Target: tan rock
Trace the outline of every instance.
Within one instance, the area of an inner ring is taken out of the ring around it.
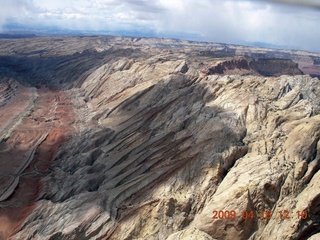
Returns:
[[[211,236],[195,228],[192,228],[192,227],[185,230],[183,230],[173,234],[168,237],[167,240],[204,240],[215,240]]]
[[[0,70],[0,165],[0,238],[9,239],[146,239],[150,240],[175,239],[298,239],[316,238],[319,231],[320,107],[320,83],[318,78],[302,75],[296,64],[288,60],[256,60],[235,54],[275,54],[270,50],[264,49],[235,46],[226,47],[220,44],[207,44],[161,39],[107,37],[57,38],[28,39],[9,42],[0,39],[0,62],[4,66]],[[320,55],[299,51],[302,63]],[[279,55],[292,55],[292,59],[298,59],[297,53],[288,51],[279,51]],[[18,80],[27,82],[24,87]]]

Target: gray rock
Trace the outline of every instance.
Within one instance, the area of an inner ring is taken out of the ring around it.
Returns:
[[[258,71],[246,68],[245,58],[232,56],[244,52],[249,55],[268,50],[250,49],[239,46],[229,50],[218,44],[210,44],[212,51],[206,52],[209,45],[175,40],[111,37],[37,38],[31,40],[15,40],[12,45],[1,39],[0,61],[7,63],[0,69],[1,83],[0,132],[7,136],[0,145],[0,223],[0,238],[23,239],[240,239],[313,239],[319,231],[320,147],[320,83],[318,78],[302,75],[291,61],[284,61],[285,72],[294,76],[278,74],[281,69],[272,69],[266,60],[262,67],[271,72],[275,70],[277,76],[261,76]],[[219,64],[225,68],[225,72],[213,74]],[[7,88],[8,78],[13,88]],[[280,50],[279,54],[290,54]]]

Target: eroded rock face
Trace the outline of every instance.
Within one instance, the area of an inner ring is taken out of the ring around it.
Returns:
[[[319,231],[320,207],[319,143],[320,131],[320,84],[319,79],[304,75],[262,77],[258,71],[251,72],[249,65],[238,58],[219,59],[208,55],[198,56],[200,47],[187,42],[178,44],[163,40],[149,40],[148,45],[139,45],[140,39],[89,38],[83,39],[68,38],[54,41],[51,49],[44,40],[36,39],[38,48],[32,52],[46,57],[38,73],[33,65],[23,72],[13,64],[2,67],[0,97],[1,105],[0,186],[0,239],[243,239],[315,239]],[[207,70],[226,60],[224,67],[238,75],[203,74]],[[66,51],[63,62],[52,59],[58,55],[56,44],[63,46]],[[51,71],[47,89],[43,78],[46,67]],[[226,211],[232,211],[237,216],[227,218]],[[20,49],[19,41],[15,40],[15,48]],[[215,211],[222,211],[221,215],[215,218]],[[20,57],[9,53],[11,60]],[[83,51],[89,45],[96,49]],[[78,48],[71,44],[79,40]],[[248,217],[242,218],[242,212],[248,213]],[[94,65],[92,55],[98,58]],[[23,85],[23,78],[27,78],[27,84]]]
[[[260,59],[256,60],[252,58],[245,57],[236,57],[229,59],[227,58],[221,61],[221,60],[214,64],[214,66],[210,66],[207,70],[203,71],[207,75],[253,75],[272,76],[291,75],[301,75],[304,73],[298,68],[298,64],[289,59]]]

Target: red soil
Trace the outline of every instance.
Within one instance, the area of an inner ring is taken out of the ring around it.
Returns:
[[[60,145],[63,144],[71,133],[73,129],[70,125],[75,122],[72,104],[64,92],[53,92],[46,90],[38,90],[38,98],[35,103],[35,106],[31,114],[24,119],[11,136],[0,148],[0,164],[3,166],[0,170],[0,176],[4,174],[14,174],[21,164],[23,157],[27,152],[43,134],[49,133],[44,141],[37,147],[32,161],[28,167],[21,173],[19,183],[14,192],[7,200],[0,202],[0,239],[6,239],[15,232],[17,232],[26,218],[35,210],[36,202],[41,196],[42,187],[41,180],[43,175],[47,172]],[[17,114],[21,111],[22,107],[12,107],[13,100],[9,109],[11,116]],[[3,107],[0,111],[3,112]]]

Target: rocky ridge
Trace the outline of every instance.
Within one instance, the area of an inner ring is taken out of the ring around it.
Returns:
[[[320,195],[319,155],[320,147],[320,79],[304,75],[295,63],[290,60],[268,59],[256,60],[250,56],[222,56],[238,50],[231,51],[220,45],[152,39],[93,37],[89,38],[38,38],[27,40],[1,41],[0,96],[1,101],[0,190],[0,239],[270,239],[315,239],[319,233]],[[244,210],[258,216],[269,210],[273,217],[242,219],[241,214]],[[215,211],[233,211],[238,215],[233,218],[213,218]],[[279,212],[290,211],[288,219],[280,218]],[[305,220],[297,212],[309,213]]]

